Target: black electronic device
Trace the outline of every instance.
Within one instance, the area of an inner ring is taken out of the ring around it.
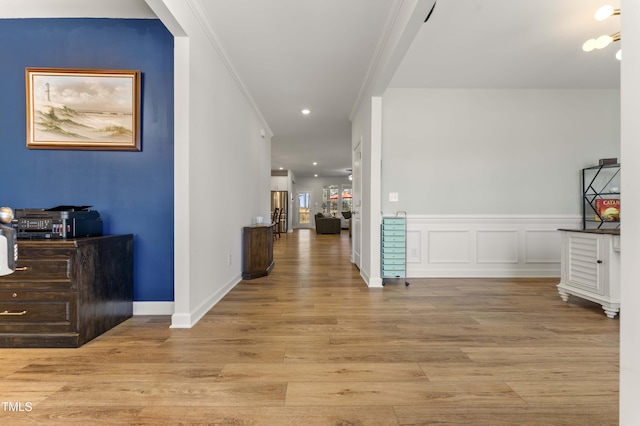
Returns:
[[[34,208],[16,209],[12,224],[17,234],[17,239],[53,239],[72,238],[103,235],[103,223],[98,211],[88,209],[92,206],[58,206],[48,209],[38,209]]]

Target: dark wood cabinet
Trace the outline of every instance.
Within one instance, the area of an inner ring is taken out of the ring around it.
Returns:
[[[273,255],[273,229],[269,226],[253,226],[243,228],[243,264],[242,279],[249,280],[268,275],[274,266]]]
[[[132,316],[133,310],[133,235],[111,235],[105,236],[58,240],[18,240],[18,267],[15,273],[0,278],[0,347],[78,347]]]

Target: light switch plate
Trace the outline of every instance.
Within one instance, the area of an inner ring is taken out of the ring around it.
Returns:
[[[389,193],[389,201],[392,202],[397,202],[399,201],[399,197],[398,193],[394,193],[396,192],[392,193]]]

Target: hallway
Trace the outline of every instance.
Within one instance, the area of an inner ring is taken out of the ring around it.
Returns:
[[[558,279],[412,279],[410,287],[391,283],[384,288],[368,289],[349,260],[350,242],[347,231],[339,235],[317,235],[311,230],[296,230],[274,242],[275,268],[270,276],[240,283],[192,329],[170,329],[168,317],[135,317],[79,349],[0,349],[0,398],[4,401],[32,402],[32,412],[0,412],[0,423],[85,424],[105,422],[127,424],[308,425],[522,424],[587,425],[616,425],[618,416],[618,385],[619,321],[606,318],[599,306],[576,300],[562,303],[555,288]]]

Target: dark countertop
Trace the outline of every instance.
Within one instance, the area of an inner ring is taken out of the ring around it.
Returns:
[[[615,235],[620,235],[620,230],[619,228],[617,229],[558,229],[561,231],[577,232],[582,233],[606,234]]]

